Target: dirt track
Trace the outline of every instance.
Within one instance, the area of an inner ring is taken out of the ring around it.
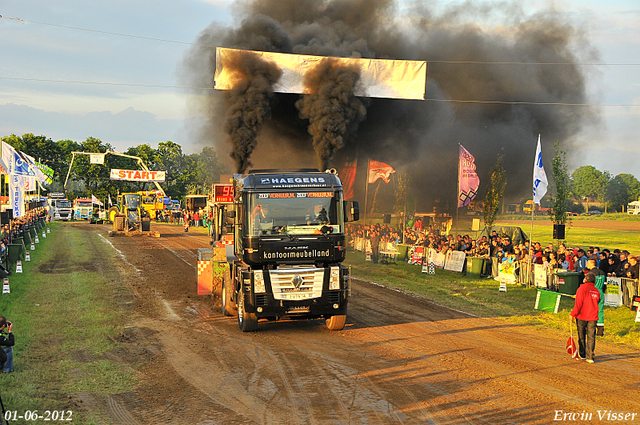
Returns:
[[[99,233],[104,243],[112,244],[121,277],[129,282],[135,296],[125,330],[119,338],[118,357],[137,371],[142,384],[132,393],[100,397],[89,394],[79,395],[85,408],[102,410],[109,424],[365,424],[551,423],[557,411],[593,413],[593,423],[599,422],[597,410],[638,413],[635,422],[640,422],[640,353],[627,348],[598,342],[595,366],[573,360],[563,351],[567,335],[545,333],[497,319],[477,318],[368,283],[355,280],[347,324],[343,332],[329,332],[322,321],[261,323],[257,333],[240,333],[235,319],[221,316],[218,302],[196,295],[196,250],[208,246],[208,238],[203,234],[185,233],[178,226],[160,225],[153,227],[163,233],[161,238],[106,237],[108,227],[73,224],[84,231]]]

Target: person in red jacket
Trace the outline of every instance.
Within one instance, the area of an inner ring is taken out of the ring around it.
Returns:
[[[579,286],[576,295],[574,308],[570,314],[573,320],[575,319],[577,323],[577,328],[579,351],[579,358],[586,358],[586,363],[594,363],[595,338],[596,334],[596,326],[598,318],[599,308],[600,293],[594,285],[596,280],[595,274],[591,273],[587,273],[584,278],[583,285]]]

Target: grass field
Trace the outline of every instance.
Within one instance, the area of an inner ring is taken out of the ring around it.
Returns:
[[[13,274],[10,278],[11,293],[0,295],[0,313],[13,322],[16,345],[14,349],[14,374],[0,374],[0,390],[5,409],[21,413],[37,410],[43,415],[45,410],[72,412],[72,424],[94,424],[96,418],[84,417],[74,407],[68,396],[84,391],[101,394],[122,392],[130,389],[137,383],[133,373],[110,359],[108,353],[114,346],[113,338],[122,330],[122,308],[113,299],[128,290],[107,271],[111,265],[104,244],[86,239],[86,233],[55,222],[50,225],[51,233],[37,245],[36,250],[31,252],[31,262],[23,262],[24,274]]]

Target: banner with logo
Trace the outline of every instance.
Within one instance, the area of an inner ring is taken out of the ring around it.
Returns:
[[[129,181],[146,182],[164,182],[166,173],[165,171],[149,171],[131,170],[115,169],[111,169],[110,174],[110,179],[113,180]]]
[[[433,263],[435,267],[440,268],[444,268],[445,262],[445,254],[439,252],[434,249],[430,248],[428,251],[428,255],[427,262],[429,263]]]
[[[448,251],[446,255],[444,269],[447,270],[457,272],[462,272],[466,260],[466,256],[465,252],[461,251]]]
[[[103,153],[91,153],[89,154],[90,158],[90,164],[98,164],[103,165],[104,163],[105,154]]]
[[[12,174],[9,177],[10,200],[14,218],[20,217],[24,215],[24,183],[23,176]]]
[[[498,265],[498,271],[499,273],[498,277],[501,282],[503,281],[507,283],[511,283],[512,284],[516,282],[515,269],[516,271],[516,262],[514,261],[502,260]]]
[[[458,208],[467,206],[476,196],[479,185],[479,178],[476,172],[475,159],[461,144],[460,146],[459,165]]]
[[[607,277],[606,282],[607,287],[606,290],[604,302],[604,305],[614,307],[618,307],[622,306],[621,278],[617,277]]]
[[[537,146],[536,155],[534,163],[533,186],[533,198],[534,204],[540,204],[542,197],[547,193],[548,182],[545,170],[544,169],[542,157],[541,153],[541,149],[540,134],[539,136]]]

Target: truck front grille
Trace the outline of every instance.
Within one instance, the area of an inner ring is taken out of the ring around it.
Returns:
[[[269,270],[270,281],[273,292],[274,299],[278,300],[299,301],[317,298],[321,297],[322,293],[324,274],[324,269],[320,268],[301,268],[295,269]]]

